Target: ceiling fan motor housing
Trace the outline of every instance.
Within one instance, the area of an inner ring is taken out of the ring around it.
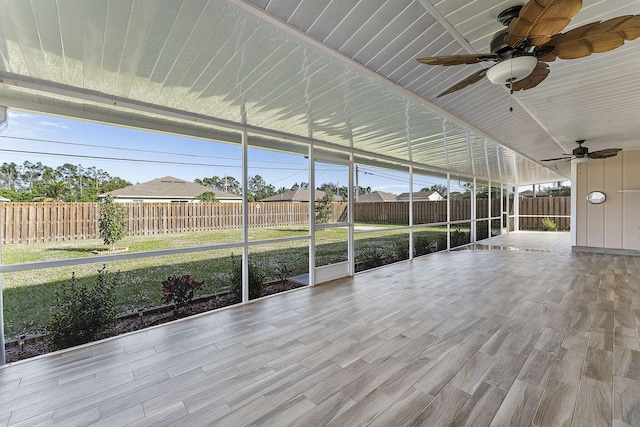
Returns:
[[[519,5],[508,8],[500,13],[497,18],[498,22],[507,27],[497,32],[493,37],[490,44],[490,48],[491,52],[500,55],[507,52],[513,48],[505,43],[504,39],[508,34],[508,27],[511,21],[518,16],[523,6]]]
[[[580,146],[574,149],[572,153],[574,156],[579,157],[584,157],[588,155],[588,148],[581,145]]]
[[[494,34],[494,35],[490,43],[490,48],[491,52],[500,55],[514,49],[508,45],[503,41],[508,34],[508,28],[505,28]]]

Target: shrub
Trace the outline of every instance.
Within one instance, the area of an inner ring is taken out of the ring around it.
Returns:
[[[188,306],[192,301],[195,291],[201,289],[204,282],[195,280],[195,278],[189,274],[186,275],[178,276],[173,275],[162,282],[164,295],[162,302],[166,304],[175,304],[175,309],[176,313]]]
[[[558,231],[558,227],[556,223],[552,219],[548,218],[543,218],[542,221],[542,230],[545,231]]]
[[[115,248],[115,243],[125,237],[127,229],[127,213],[125,208],[123,205],[116,203],[111,195],[107,195],[101,204],[100,208],[99,227],[100,236],[103,240],[105,245],[110,245],[113,251]]]
[[[427,234],[416,234],[414,238],[414,255],[419,256],[427,254],[431,252],[432,243],[429,238]]]
[[[288,280],[288,279],[292,272],[284,262],[280,262],[282,263],[277,267],[276,268],[277,272],[280,282],[281,285],[285,285]]]
[[[470,243],[470,234],[469,232],[465,232],[458,229],[455,230],[451,232],[450,243],[452,248],[455,247],[464,245]]]
[[[447,238],[446,233],[439,233],[435,239],[436,240],[430,240],[428,234],[416,234],[414,238],[414,255],[419,256],[435,252],[442,250],[446,250],[447,246]]]
[[[394,243],[395,255],[396,259],[399,260],[405,260],[409,258],[409,246],[407,240],[402,239],[404,240],[397,241]]]
[[[47,327],[49,344],[55,350],[74,346],[90,342],[99,338],[102,333],[116,322],[118,311],[115,296],[114,288],[120,284],[120,274],[116,273],[109,281],[107,278],[106,265],[98,270],[95,286],[91,288],[84,284],[79,284],[73,272],[68,286],[64,286],[55,294],[55,308]]]
[[[250,260],[248,267],[249,295],[249,299],[254,299],[258,298],[262,295],[265,279],[264,273],[255,265]],[[242,265],[241,258],[233,255],[231,255],[232,266],[230,275],[231,293],[235,296],[238,301],[242,301]]]
[[[480,240],[485,239],[489,237],[489,222],[487,221],[478,221],[476,227],[476,235],[478,240]]]
[[[383,265],[385,257],[383,251],[377,247],[370,247],[363,250],[360,257],[362,261],[361,261],[365,269],[374,268]]]

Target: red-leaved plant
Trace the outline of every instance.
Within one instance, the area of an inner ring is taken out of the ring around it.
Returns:
[[[201,289],[204,282],[195,280],[195,278],[189,274],[178,276],[174,275],[163,281],[163,289],[164,297],[161,301],[166,304],[175,304],[176,313],[185,308],[192,301],[195,291]]]

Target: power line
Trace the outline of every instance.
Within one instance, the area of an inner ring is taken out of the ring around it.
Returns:
[[[161,160],[139,159],[133,159],[114,157],[98,156],[75,154],[56,153],[21,150],[13,150],[0,148],[0,152],[24,154],[32,154],[47,156],[90,159],[98,160],[117,161],[139,163],[178,165],[194,166],[236,168],[241,168],[241,165],[236,166],[225,164],[199,163],[189,162],[184,162]],[[262,167],[261,165],[260,169],[273,170],[282,170],[303,171],[308,169],[299,168]]]
[[[13,139],[19,140],[71,146],[108,149],[119,151],[123,151],[144,153],[159,154],[177,156],[203,158],[207,158],[223,160],[231,160],[241,162],[241,159],[238,158],[197,154],[174,152],[167,151],[151,150],[103,145],[51,140],[46,139],[22,137],[14,136],[0,135],[0,138]],[[251,160],[252,163],[267,163],[288,164],[290,163],[268,160]]]

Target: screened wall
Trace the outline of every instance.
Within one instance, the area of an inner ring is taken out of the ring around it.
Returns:
[[[415,168],[409,163],[404,164],[325,145],[221,128],[214,131],[221,137],[214,140],[136,130],[137,149],[101,143],[90,160],[71,151],[65,154],[69,163],[105,162],[114,175],[135,171],[134,176],[158,176],[163,184],[195,183],[215,194],[210,199],[203,197],[188,203],[173,200],[152,202],[134,198],[119,201],[127,210],[126,236],[116,244],[118,252],[109,252],[94,229],[102,202],[79,199],[89,168],[79,166],[65,174],[70,191],[65,199],[4,205],[1,232],[3,239],[1,265],[4,306],[4,339],[46,332],[48,315],[55,304],[57,292],[73,280],[89,285],[95,283],[100,269],[119,276],[117,299],[120,315],[140,313],[142,323],[148,310],[161,304],[163,284],[168,278],[189,275],[204,283],[199,294],[216,299],[230,294],[229,303],[241,303],[273,293],[322,282],[386,264],[463,246],[502,232],[500,204],[502,187],[494,182],[461,175]],[[95,180],[95,200],[108,193],[108,185]],[[91,124],[95,133],[106,132],[105,125]],[[64,225],[64,216],[72,215],[73,227]],[[199,177],[193,180],[181,180],[182,175]],[[42,144],[60,143],[53,138]],[[262,283],[256,289],[256,276]],[[169,148],[161,149],[166,140]]]

